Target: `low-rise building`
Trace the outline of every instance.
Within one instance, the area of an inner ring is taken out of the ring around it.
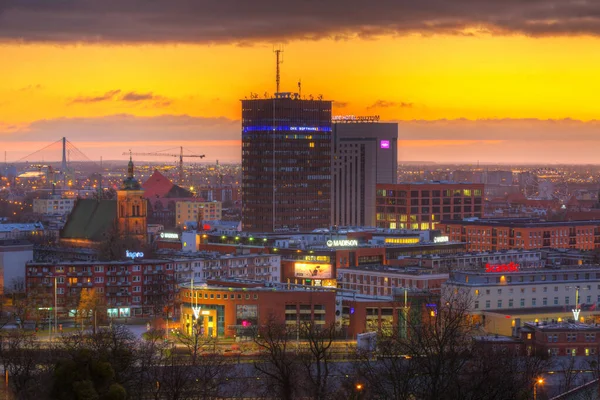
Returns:
[[[222,219],[222,203],[218,201],[212,201],[208,202],[202,199],[195,199],[190,199],[182,200],[176,202],[176,227],[183,227],[186,221],[218,221]]]
[[[33,212],[37,214],[48,215],[67,215],[71,213],[75,204],[76,199],[70,198],[63,198],[59,195],[54,195],[49,198],[41,198],[33,200]]]
[[[385,266],[366,266],[364,267],[354,267],[338,270],[337,284],[339,289],[354,290],[361,294],[385,296],[392,295],[396,288],[406,288],[422,290],[427,290],[439,293],[441,286],[450,276],[446,273],[434,273],[430,270],[397,268]]]
[[[589,324],[564,321],[560,322],[554,321],[545,321],[541,322],[527,322],[519,330],[520,336],[524,343],[526,352],[530,354],[535,351],[539,354],[547,354],[550,356],[592,356],[596,357],[600,349],[600,326],[597,324]]]
[[[506,264],[511,262],[519,264],[523,268],[539,268],[545,266],[546,260],[540,250],[504,250],[506,251],[488,252],[478,252],[451,254],[432,254],[413,257],[406,257],[399,260],[390,261],[390,265],[411,266],[417,266],[443,272],[462,270],[485,269],[486,265]]]
[[[176,252],[167,253],[163,252],[163,256],[168,255],[172,260],[175,267],[175,278],[177,282],[190,282],[192,278],[197,281],[205,281],[213,279],[235,279],[258,280],[268,282],[281,282],[281,256],[276,254],[256,254],[247,252],[245,253],[221,254],[217,252],[198,252],[194,253]]]
[[[514,219],[475,219],[457,221],[445,220],[440,223],[438,227],[452,241],[466,242],[468,251],[493,251],[515,249],[529,250],[540,249],[554,249],[561,248],[566,249],[593,250],[600,247],[600,220],[574,221],[548,221],[537,219],[518,218]]]
[[[33,261],[33,246],[30,242],[22,240],[5,239],[0,241],[0,294],[3,294],[5,290],[8,293],[20,293],[25,292],[25,272],[27,263]]]
[[[297,326],[304,322],[309,322],[323,326],[334,324],[336,320],[336,290],[315,287],[308,290],[304,287],[293,285],[234,280],[216,280],[205,283],[182,283],[179,295],[181,320],[180,327],[183,331],[191,333],[195,326],[200,326],[202,336],[228,338],[250,336],[256,327],[272,323],[277,323]]]
[[[21,239],[29,237],[29,236],[42,235],[44,234],[44,225],[40,222],[36,222],[34,223],[6,223],[0,224],[0,239]]]
[[[470,298],[470,313],[490,332],[506,335],[510,334],[517,319],[545,321],[574,319],[581,322],[586,321],[596,322],[600,317],[598,306],[600,302],[600,270],[596,267],[585,266],[561,268],[522,269],[515,263],[492,265],[483,270],[455,271],[443,286],[449,289],[447,293],[460,291]]]
[[[423,230],[436,229],[437,224],[444,220],[459,220],[470,217],[483,217],[483,202],[484,184],[462,183],[443,181],[436,181],[432,182],[416,182],[393,184],[377,184],[376,207],[376,227],[394,229],[419,229]]]
[[[108,262],[95,261],[85,262],[80,261],[74,262],[42,263],[31,262],[27,264],[25,277],[27,294],[41,300],[43,304],[35,304],[34,307],[57,307],[60,316],[74,315],[80,300],[81,290],[94,288],[106,310],[106,316],[110,318],[141,316],[151,316],[162,313],[163,308],[173,304],[175,289],[173,261],[167,260],[152,260],[136,259],[131,261]]]

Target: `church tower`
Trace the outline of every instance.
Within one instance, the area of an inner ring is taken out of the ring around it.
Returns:
[[[117,192],[117,209],[119,234],[123,237],[131,237],[139,240],[143,243],[147,243],[147,200],[143,197],[144,191],[139,182],[134,177],[134,165],[130,154],[130,160],[128,166],[128,174],[121,187]]]

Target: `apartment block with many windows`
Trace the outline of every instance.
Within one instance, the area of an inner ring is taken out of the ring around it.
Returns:
[[[190,200],[178,201],[176,203],[176,227],[182,227],[186,221],[217,221],[222,219],[222,203],[218,201],[212,201],[208,202],[198,199],[188,199]]]
[[[482,219],[478,220],[448,221],[444,220],[438,227],[452,241],[466,242],[468,251],[493,251],[515,249],[527,250],[540,249],[566,249],[593,250],[600,247],[600,220],[580,221],[544,221],[537,219]]]
[[[378,184],[376,199],[376,219],[377,227],[392,229],[417,229],[424,230],[435,229],[441,220],[461,220],[465,218],[483,217],[483,202],[484,184],[459,183],[440,181],[438,182],[421,182],[390,184]]]
[[[173,263],[169,260],[137,260],[121,262],[86,262],[28,263],[26,267],[26,294],[40,303],[35,307],[57,307],[60,316],[74,315],[80,300],[81,291],[85,289],[94,289],[99,296],[109,318],[123,318],[137,316],[149,316],[161,313],[164,307],[172,304],[174,298],[175,288]],[[56,304],[54,304],[54,292],[56,292]]]

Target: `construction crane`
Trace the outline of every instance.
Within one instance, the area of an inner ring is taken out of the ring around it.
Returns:
[[[128,152],[124,152],[123,155],[147,156],[156,156],[175,157],[179,157],[178,169],[179,171],[179,184],[182,185],[184,180],[183,165],[183,158],[186,157],[204,158],[206,155],[187,155],[183,154],[183,148],[181,145],[179,154],[170,153],[154,152],[140,153],[132,152],[134,153]]]

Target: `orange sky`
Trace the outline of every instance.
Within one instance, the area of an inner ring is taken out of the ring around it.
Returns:
[[[600,38],[586,36],[533,38],[520,35],[494,36],[484,34],[476,36],[411,35],[345,40],[291,40],[286,44],[282,69],[282,90],[296,91],[298,78],[302,78],[303,94],[322,95],[335,101],[334,114],[381,115],[384,120],[411,121],[400,124],[401,160],[474,161],[480,160],[512,162],[546,160],[550,162],[596,162],[598,128],[589,120],[600,119],[600,81],[597,77],[600,64]],[[271,44],[244,46],[230,44],[208,45],[180,44],[20,44],[9,42],[0,45],[0,143],[9,161],[16,161],[64,135],[90,158],[119,159],[123,150],[152,151],[182,145],[194,152],[207,154],[206,161],[237,161],[240,157],[240,100],[254,91],[260,95],[274,92],[274,57]],[[518,124],[494,120],[494,137],[488,136],[489,128],[481,119],[516,119]],[[453,121],[451,130],[444,130],[444,119],[465,119],[474,121]],[[547,120],[573,119],[577,122],[557,126]],[[549,123],[554,136],[545,141]]]

